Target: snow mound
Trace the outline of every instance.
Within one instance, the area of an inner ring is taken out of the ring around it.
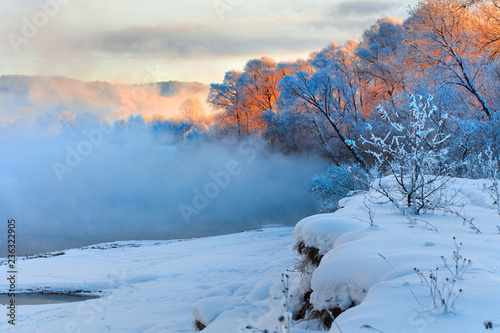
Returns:
[[[223,285],[206,290],[201,296],[204,298],[216,296],[228,296],[233,295],[233,293],[244,285],[243,283],[235,283],[237,282]]]
[[[484,208],[493,209],[496,207],[493,198],[489,195],[483,191],[479,190],[470,190],[466,192],[465,196],[469,199],[471,203],[477,206]]]
[[[319,255],[323,255],[334,247],[335,241],[341,236],[350,232],[361,230],[367,228],[367,225],[360,222],[347,219],[339,218],[334,214],[326,214],[322,215],[316,215],[302,220],[295,226],[294,235],[298,242],[303,242],[305,246],[315,248],[319,250]]]
[[[248,301],[241,299],[224,296],[216,296],[212,297],[206,298],[200,300],[194,304],[193,309],[193,315],[195,320],[207,326],[213,321],[222,313],[239,307],[243,307],[249,304]]]

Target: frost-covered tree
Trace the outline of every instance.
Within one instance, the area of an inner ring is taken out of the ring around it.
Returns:
[[[500,55],[500,3],[496,0],[484,0],[480,1],[471,1],[471,6],[478,2],[480,3],[478,10],[480,16],[476,21],[476,25],[480,32],[479,37],[483,47],[491,52],[490,57],[493,58],[498,58]]]
[[[225,133],[235,133],[240,137],[244,136],[249,134],[251,127],[251,123],[248,112],[244,108],[242,102],[242,93],[238,83],[238,80],[242,73],[237,71],[230,71],[225,74],[224,79],[222,83],[214,83],[210,85],[210,90],[208,98],[208,102],[214,110],[219,112],[215,117],[219,132]]]
[[[227,72],[223,84],[211,84],[208,101],[211,106],[220,112],[218,116],[219,124],[222,128],[236,130],[239,136],[243,136],[255,133],[262,133],[267,125],[263,115],[268,112],[276,112],[275,104],[279,98],[280,92],[278,85],[282,77],[291,72],[292,67],[280,66],[272,59],[268,57],[264,57],[259,59],[254,59],[247,62],[243,72],[232,71]]]
[[[379,20],[372,26],[363,33],[363,39],[356,51],[356,55],[360,60],[360,67],[359,71],[363,81],[364,103],[364,108],[365,112],[369,112],[382,101],[389,101],[394,102],[394,95],[399,91],[405,90],[405,77],[409,71],[406,55],[405,42],[405,32],[401,21],[390,17],[386,17]]]
[[[181,120],[165,119],[161,117],[154,117],[149,124],[151,132],[156,139],[162,144],[177,144],[184,141],[189,133],[193,131],[193,124]]]
[[[312,59],[313,69],[309,71],[299,71],[293,75],[288,75],[284,77],[279,86],[282,90],[282,101],[286,107],[302,108],[312,124],[318,140],[323,148],[334,161],[339,165],[339,159],[347,159],[345,155],[348,155],[365,168],[367,168],[366,162],[354,144],[353,129],[362,121],[362,112],[357,78],[353,69],[356,61],[352,48],[342,47],[332,42],[328,47],[320,52]]]
[[[370,123],[374,137],[384,138],[390,132],[388,140],[398,136],[393,125],[397,124],[406,128],[415,122],[405,108],[408,92],[423,96],[432,95],[435,108],[430,114],[426,126],[433,122],[434,129],[445,136],[449,134],[453,138],[438,146],[446,146],[448,158],[461,164],[454,172],[453,176],[472,176],[473,160],[489,146],[496,154],[500,153],[500,117],[497,111],[500,107],[500,63],[498,53],[500,7],[497,1],[422,0],[409,12],[409,16],[404,22],[391,18],[381,18],[364,32],[361,42],[349,41],[342,45],[333,42],[320,51],[314,51],[307,60],[278,63],[267,57],[249,60],[242,71],[229,71],[221,84],[211,84],[208,103],[218,112],[210,133],[218,136],[235,135],[239,136],[260,135],[274,151],[319,153],[329,158],[337,167],[344,163],[357,163],[367,171],[377,160],[376,155],[368,154],[356,144],[366,122]],[[390,120],[384,119],[382,113],[375,112],[380,104]],[[424,102],[416,98],[416,106]],[[439,128],[437,119],[444,120]]]
[[[390,114],[380,105],[377,110],[381,117],[389,126],[390,130],[382,136],[374,135],[372,125],[367,125],[370,136],[361,138],[367,152],[375,158],[379,178],[371,186],[381,193],[397,207],[417,214],[427,207],[429,200],[449,183],[450,179],[449,175],[452,163],[448,159],[448,148],[444,145],[450,136],[443,131],[448,115],[438,113],[436,107],[432,105],[432,96],[425,98],[409,95],[410,101],[407,109],[403,112]]]
[[[498,158],[498,154],[495,154],[492,149],[488,147],[484,153],[480,153],[477,160],[478,166],[481,170],[481,175],[489,180],[489,183],[485,183],[484,186],[485,190],[488,192],[493,200],[493,203],[496,207],[498,213],[500,217],[500,159]]]
[[[179,107],[180,115],[182,119],[186,121],[195,123],[198,121],[203,121],[207,117],[204,106],[200,100],[196,98],[189,98],[184,100]]]
[[[470,98],[467,102],[477,104],[477,108],[487,119],[491,119],[494,111],[491,107],[487,92],[482,83],[487,81],[483,77],[488,73],[490,61],[490,52],[480,45],[479,39],[474,28],[474,22],[477,17],[473,9],[461,0],[424,0],[411,10],[409,19],[404,23],[409,35],[408,44],[409,49],[412,54],[411,60],[415,62],[425,71],[434,72],[436,78],[440,78],[435,83],[440,87],[451,85],[458,88],[458,91],[465,92]]]
[[[199,99],[195,98],[188,98],[181,104],[179,108],[180,114],[177,121],[185,123],[192,125],[191,132],[198,132],[209,131],[211,117],[206,113],[205,108],[203,104]]]
[[[242,74],[239,79],[243,94],[243,99],[246,109],[252,110],[257,115],[261,115],[265,112],[274,110],[274,106],[279,97],[279,91],[277,88],[279,82],[284,75],[277,71],[277,63],[272,59],[268,57],[264,57],[259,59],[255,59],[248,61]]]
[[[332,212],[338,209],[338,201],[342,198],[351,195],[356,192],[362,190],[367,190],[371,179],[370,174],[356,164],[351,165],[345,164],[341,164],[340,166],[332,165],[324,172],[313,177],[308,183],[309,191],[319,196],[317,200],[318,210],[322,213]]]

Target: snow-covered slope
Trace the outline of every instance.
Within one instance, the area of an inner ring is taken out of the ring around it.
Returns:
[[[491,198],[483,189],[485,181],[456,179],[447,191],[455,195],[452,209],[459,214],[439,212],[406,217],[389,203],[380,203],[386,200],[374,191],[342,200],[339,205],[343,208],[333,214],[311,217],[298,223],[294,234],[297,240],[307,246],[319,249],[319,255],[326,253],[311,276],[304,276],[296,281],[297,293],[301,294],[304,289],[313,290],[308,301],[315,311],[343,311],[331,328],[331,332],[476,332],[485,330],[484,322],[500,322],[500,235],[497,226],[500,222],[496,206]],[[370,225],[369,211],[374,216]]]

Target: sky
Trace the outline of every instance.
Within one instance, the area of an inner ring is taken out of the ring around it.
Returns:
[[[181,1],[176,0],[18,0],[1,2],[0,9],[0,48],[0,75],[16,74],[27,75],[57,75],[88,81],[100,81],[128,83],[139,83],[174,80],[209,83],[222,81],[225,72],[232,69],[241,69],[249,59],[267,56],[280,60],[292,60],[298,58],[306,58],[311,51],[319,50],[334,40],[341,43],[349,39],[359,39],[363,31],[381,17],[386,16],[405,18],[409,5],[414,5],[417,1],[389,0],[192,0]]]

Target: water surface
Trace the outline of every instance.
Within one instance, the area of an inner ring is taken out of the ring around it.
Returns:
[[[16,293],[15,300],[16,306],[21,305],[33,305],[50,304],[67,303],[85,301],[87,300],[99,298],[99,296],[92,295],[74,294],[66,294],[44,293],[32,293]],[[0,293],[0,304],[5,305],[10,304],[11,297],[4,293]]]

